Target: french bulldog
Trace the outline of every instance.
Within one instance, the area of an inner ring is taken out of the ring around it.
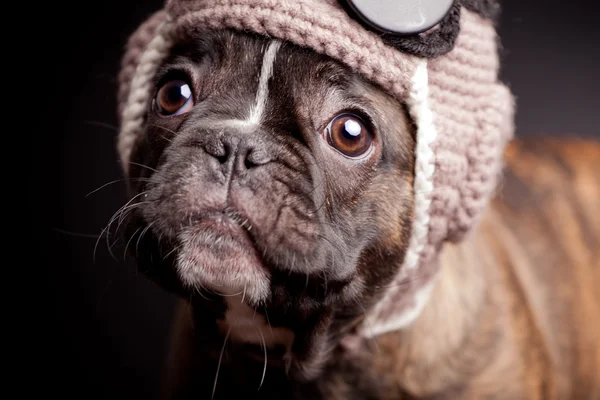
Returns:
[[[474,232],[461,243],[445,245],[439,257],[439,273],[422,313],[408,327],[368,338],[360,334],[357,328],[389,287],[402,264],[410,238],[414,207],[415,127],[405,105],[335,60],[294,44],[248,33],[221,30],[195,35],[175,45],[155,76],[146,132],[132,152],[130,165],[132,210],[124,229],[129,252],[139,269],[163,288],[180,296],[182,304],[176,316],[164,388],[164,399],[600,399],[600,145],[587,143],[515,142],[506,153],[507,168],[502,186]]]

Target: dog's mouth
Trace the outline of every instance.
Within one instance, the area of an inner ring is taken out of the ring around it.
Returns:
[[[251,226],[246,218],[244,219],[236,214],[225,212],[221,212],[208,215],[198,219],[186,230],[193,235],[203,234],[209,237],[215,237],[213,245],[219,245],[222,241],[224,246],[240,247],[252,252],[253,250],[260,259],[259,253],[256,249],[254,239],[250,234]]]
[[[257,303],[266,299],[269,285],[269,273],[254,240],[250,232],[252,228],[247,220],[235,213],[224,211],[201,216],[190,220],[190,224],[179,233],[178,238],[180,243],[178,252],[176,265],[179,276],[184,285],[192,288],[210,290],[223,295],[231,295],[244,294],[251,303]]]
[[[225,343],[242,359],[256,364],[260,372],[264,366],[280,369],[299,377],[310,377],[318,368],[309,367],[323,362],[318,349],[313,352],[315,345],[325,340],[329,315],[326,311],[331,303],[342,296],[351,281],[330,279],[325,282],[319,273],[305,274],[287,270],[280,265],[271,264],[263,230],[242,214],[223,209],[191,216],[169,226],[174,230],[179,225],[176,235],[168,237],[164,224],[155,229],[149,228],[161,223],[160,219],[139,218],[132,223],[128,230],[147,230],[151,232],[141,242],[140,253],[142,267],[150,271],[154,279],[191,301],[199,317],[198,322],[209,338],[214,336],[213,325],[218,331],[214,343],[217,349]],[[164,260],[153,267],[149,255],[155,255],[154,260]],[[161,272],[171,271],[165,277]]]

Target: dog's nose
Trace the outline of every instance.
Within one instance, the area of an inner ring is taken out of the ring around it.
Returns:
[[[260,139],[253,137],[239,138],[241,137],[230,135],[232,136],[226,136],[221,139],[205,144],[204,149],[208,154],[217,160],[220,164],[229,166],[232,162],[235,170],[248,170],[265,164],[271,161],[265,148],[265,144]]]

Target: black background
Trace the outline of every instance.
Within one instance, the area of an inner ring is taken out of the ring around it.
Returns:
[[[113,184],[87,197],[88,193],[111,181],[121,178],[115,147],[116,135],[116,76],[123,46],[128,36],[141,21],[162,5],[161,1],[129,1],[105,0],[100,2],[53,3],[35,13],[44,21],[34,22],[37,35],[27,48],[33,57],[34,78],[39,89],[35,102],[42,109],[35,147],[32,176],[36,181],[30,185],[34,252],[45,272],[42,282],[48,293],[38,305],[25,311],[25,317],[37,321],[34,334],[43,351],[32,362],[28,375],[35,374],[33,382],[43,381],[48,394],[58,393],[86,398],[156,398],[161,364],[174,300],[122,263],[122,255],[117,253],[118,261],[111,259],[104,241],[99,244],[95,262],[92,257],[96,237],[110,217],[125,201],[123,182]],[[598,126],[600,107],[600,28],[598,8],[595,1],[523,0],[506,0],[500,27],[503,46],[503,78],[511,87],[518,98],[517,135],[527,135],[570,134],[600,137]]]

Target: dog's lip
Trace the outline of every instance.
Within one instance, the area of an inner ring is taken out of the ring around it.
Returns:
[[[192,223],[191,226],[193,230],[198,230],[209,231],[223,237],[227,237],[250,250],[256,257],[261,267],[264,269],[268,267],[261,251],[257,245],[256,239],[252,232],[252,226],[249,218],[239,211],[229,208],[222,208],[224,209],[213,210],[199,214],[191,219]]]
[[[251,229],[248,220],[239,214],[234,214],[228,211],[222,211],[203,214],[194,219],[191,226],[193,230],[208,231],[222,237],[229,238],[239,245],[247,248],[253,252],[264,269],[266,266],[265,261],[256,244],[254,236],[250,233]]]
[[[238,213],[234,213],[227,210],[223,210],[200,215],[193,219],[192,227],[197,228],[203,228],[214,232],[232,236],[242,242],[249,242],[254,247],[256,247],[254,237],[250,234],[251,226],[248,219]]]
[[[253,304],[257,304],[269,297],[268,290],[270,267],[265,263],[261,253],[245,225],[247,220],[241,218],[238,214],[217,210],[217,212],[206,212],[189,215],[186,225],[182,227],[178,238],[180,243],[176,248],[176,266],[179,277],[184,285],[194,289],[198,286],[217,293],[232,295],[242,292],[248,296],[247,301]]]

